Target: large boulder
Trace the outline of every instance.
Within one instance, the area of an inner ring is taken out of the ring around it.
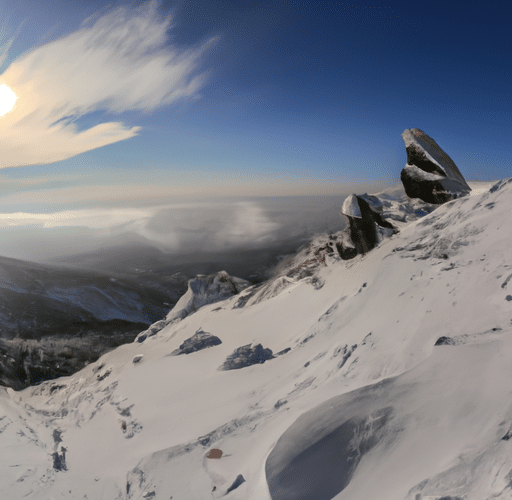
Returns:
[[[407,195],[411,198],[418,198],[428,203],[441,204],[468,194],[472,190],[453,161],[432,138],[417,128],[405,130],[401,136],[405,144],[407,155],[407,163],[401,173],[401,179]]]
[[[222,343],[220,338],[207,332],[205,332],[200,328],[193,336],[187,339],[174,351],[170,354],[175,355],[190,354],[194,352],[218,345]]]
[[[260,344],[254,345],[248,344],[238,348],[230,355],[219,369],[224,371],[242,368],[256,364],[262,364],[266,361],[274,358],[274,356],[271,349],[265,348]]]
[[[347,230],[348,234],[344,240],[338,243],[337,247],[341,257],[346,260],[354,257],[358,254],[362,254],[366,253],[372,249],[381,241],[383,236],[388,236],[397,232],[396,228],[389,222],[382,217],[379,212],[382,210],[382,204],[377,197],[365,194],[360,196],[353,194],[346,198],[342,206],[341,213],[347,218],[348,222]]]

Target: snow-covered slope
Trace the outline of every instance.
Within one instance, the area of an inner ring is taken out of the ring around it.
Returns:
[[[188,500],[216,498],[271,500],[424,500],[428,499],[503,500],[512,497],[512,326],[512,265],[509,215],[512,208],[512,184],[510,180],[443,205],[417,221],[404,221],[396,234],[365,255],[344,262],[335,251],[322,251],[315,267],[311,260],[315,253],[302,256],[314,269],[303,278],[291,268],[257,290],[250,288],[222,302],[206,305],[141,342],[124,345],[72,376],[20,391],[0,391],[0,445],[1,497],[40,499],[158,499]],[[218,369],[243,346],[273,356],[256,358],[254,365],[226,371]],[[185,355],[170,355],[198,332],[217,337],[221,342]],[[451,338],[443,345],[435,345],[439,337]]]

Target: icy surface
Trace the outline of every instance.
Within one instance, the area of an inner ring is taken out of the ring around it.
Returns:
[[[334,500],[421,500],[458,497],[468,500],[509,500],[512,489],[512,300],[512,275],[510,213],[512,206],[512,183],[506,182],[447,203],[421,218],[414,210],[427,210],[429,205],[404,205],[399,195],[379,196],[383,209],[400,217],[400,233],[385,239],[370,253],[345,262],[326,250],[309,276],[292,278],[285,286],[249,288],[220,302],[203,305],[144,342],[123,345],[74,375],[20,391],[0,390],[0,470],[2,498],[124,500],[145,498],[183,500],[218,498],[272,500],[297,499]],[[278,354],[274,359],[237,370],[222,371],[217,369],[239,346],[260,344]],[[200,329],[218,337],[222,343],[186,356],[168,356]],[[312,265],[316,246],[307,255],[305,250],[286,266]],[[455,340],[453,345],[434,345],[441,335]],[[206,458],[211,449],[222,450],[221,459]],[[327,236],[318,238],[321,249],[331,240]],[[53,467],[65,457],[65,470]],[[133,364],[135,355],[143,355],[143,361]]]

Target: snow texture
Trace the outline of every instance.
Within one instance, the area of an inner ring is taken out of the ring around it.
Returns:
[[[320,236],[282,267],[270,283],[229,295],[215,304],[198,301],[177,322],[168,321],[150,341],[123,345],[73,375],[17,392],[0,388],[0,447],[1,492],[3,498],[129,500],[145,498],[183,500],[228,498],[232,500],[370,500],[509,500],[512,490],[512,303],[509,299],[512,284],[510,213],[512,206],[512,182],[506,181],[444,204],[429,213],[428,205],[412,205],[398,193],[377,196],[382,203],[381,216],[392,211],[401,232],[381,241],[372,251],[345,262],[335,250],[338,235]],[[277,353],[290,349],[272,360],[235,370],[217,370],[241,346],[259,346]],[[168,356],[200,330],[217,336],[223,343],[185,356]],[[290,272],[294,277],[283,286],[270,287],[272,282]],[[223,451],[219,459],[206,458],[212,448]],[[452,339],[452,345],[435,345],[440,336]],[[142,353],[144,362],[133,364],[132,359]],[[208,279],[202,279],[199,289],[208,289]],[[249,297],[242,307],[235,307],[239,300]],[[180,309],[193,300],[190,293]]]

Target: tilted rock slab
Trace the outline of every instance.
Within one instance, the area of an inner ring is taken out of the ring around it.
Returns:
[[[453,161],[432,138],[422,131],[416,128],[404,130],[401,136],[406,147],[407,157],[407,163],[401,173],[401,179],[407,195],[411,198],[418,198],[428,203],[441,204],[468,194],[472,190]]]
[[[205,332],[200,328],[193,336],[185,340],[179,347],[179,348],[172,352],[171,355],[175,355],[190,354],[194,352],[218,345],[220,345],[222,342],[220,338],[207,332]]]

